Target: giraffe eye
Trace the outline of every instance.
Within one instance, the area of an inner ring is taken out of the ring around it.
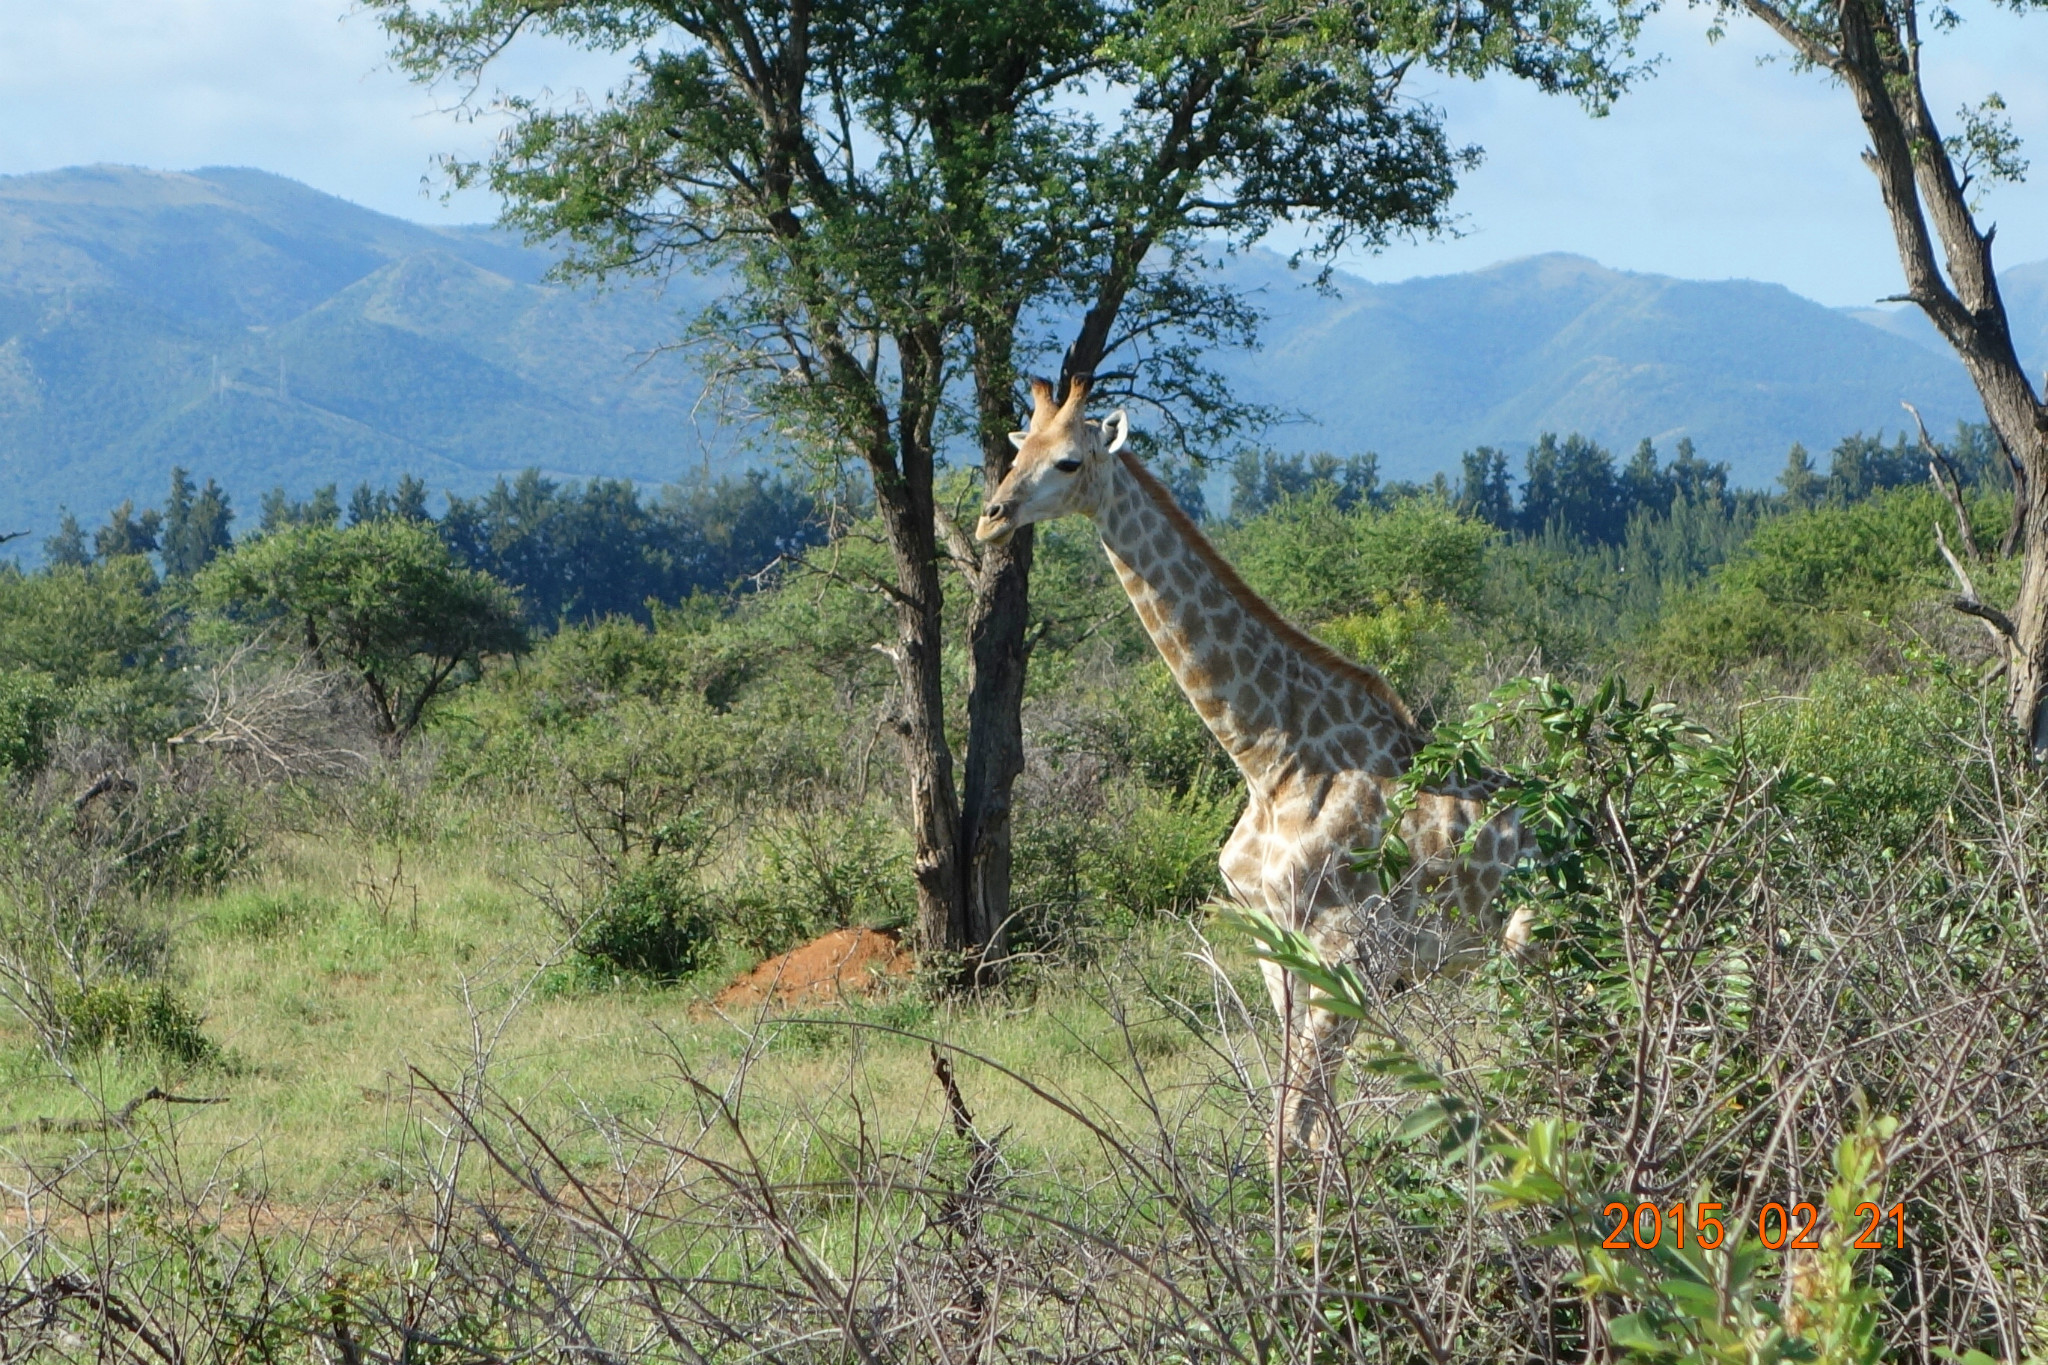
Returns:
[[[1056,461],[1054,467],[1060,472],[1070,474],[1079,471],[1082,462],[1079,458],[1069,457]]]

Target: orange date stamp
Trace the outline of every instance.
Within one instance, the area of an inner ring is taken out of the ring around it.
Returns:
[[[1691,1206],[1683,1200],[1665,1208],[1646,1201],[1632,1206],[1617,1200],[1605,1206],[1602,1217],[1616,1220],[1600,1246],[1614,1250],[1657,1248],[1667,1236],[1674,1237],[1677,1249],[1687,1248],[1689,1221],[1693,1245],[1710,1251],[1721,1247],[1727,1233],[1720,1215],[1726,1206],[1709,1200]],[[1762,1206],[1757,1215],[1757,1239],[1768,1249],[1820,1250],[1822,1245],[1814,1232],[1820,1216],[1814,1204],[1801,1202],[1788,1207],[1773,1201]],[[1870,1201],[1856,1206],[1855,1217],[1867,1220],[1850,1246],[1861,1251],[1904,1247],[1907,1229],[1903,1202],[1884,1210]]]

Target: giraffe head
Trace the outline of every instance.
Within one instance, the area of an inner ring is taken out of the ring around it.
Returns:
[[[975,530],[978,540],[1002,540],[1023,526],[1072,514],[1095,515],[1110,486],[1110,464],[1129,438],[1128,416],[1120,409],[1098,423],[1082,416],[1090,383],[1086,377],[1074,378],[1065,405],[1055,405],[1051,383],[1033,378],[1034,411],[1027,431],[1009,433],[1019,452],[1011,469],[990,498]]]

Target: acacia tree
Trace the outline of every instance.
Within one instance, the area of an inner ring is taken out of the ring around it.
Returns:
[[[1256,240],[1282,219],[1307,219],[1321,251],[1439,228],[1465,152],[1450,146],[1432,109],[1399,99],[1402,77],[1418,62],[1470,75],[1503,68],[1600,105],[1619,89],[1635,12],[1593,0],[1335,4],[1305,0],[880,0],[876,4],[738,0],[366,0],[382,17],[401,65],[420,79],[480,82],[491,60],[526,33],[620,54],[623,82],[600,102],[547,105],[525,95],[500,96],[512,125],[490,158],[454,168],[458,182],[487,182],[504,197],[508,224],[569,243],[567,276],[688,268],[722,271],[732,287],[692,330],[801,447],[865,466],[892,556],[891,600],[921,928],[926,946],[999,959],[1009,897],[1010,790],[1022,765],[1021,699],[1029,645],[1030,534],[977,551],[936,500],[933,477],[947,430],[961,429],[977,449],[989,487],[1009,469],[1020,360],[1063,354],[1061,385],[1091,373],[1102,389],[1151,399],[1184,441],[1229,435],[1252,417],[1193,362],[1202,345],[1249,336],[1254,312],[1205,278],[1214,251]],[[947,741],[941,653],[942,562],[952,559],[972,590],[964,787]],[[1067,336],[1045,319],[1080,315]]]
[[[1917,304],[1958,354],[1981,396],[1988,419],[2013,467],[2015,487],[2014,523],[2023,552],[2019,594],[2010,616],[1982,602],[1960,561],[1954,565],[1963,590],[1955,606],[1986,621],[2003,655],[2008,673],[2010,711],[2037,761],[2048,754],[2048,505],[2048,412],[2017,356],[1991,256],[1995,227],[1979,227],[1977,194],[1992,184],[2020,179],[2026,167],[1998,95],[1959,112],[1956,133],[1944,134],[1932,112],[1923,83],[1923,21],[1939,31],[1961,21],[1945,2],[1923,10],[1918,0],[1721,0],[1722,16],[1746,12],[1769,26],[1791,49],[1799,66],[1820,69],[1838,79],[1854,100],[1870,141],[1863,158],[1877,179],[1905,276],[1905,291],[1891,300]],[[2044,0],[2009,0],[2011,10],[2048,8]]]
[[[196,577],[201,602],[253,626],[279,625],[319,667],[344,670],[356,678],[370,704],[373,723],[386,753],[396,753],[443,693],[480,672],[484,655],[516,652],[526,643],[517,594],[486,574],[458,567],[432,527],[395,519],[338,529],[324,526],[290,527],[215,559]]]

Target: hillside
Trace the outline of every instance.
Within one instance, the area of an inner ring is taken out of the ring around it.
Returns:
[[[2048,367],[2048,260],[2021,265],[2000,267],[1999,274],[2000,287],[2007,306],[2017,348],[2028,371],[2038,374]],[[1906,338],[1945,357],[1949,352],[1946,343],[1918,307],[1894,306],[1844,310],[1860,320]]]
[[[62,502],[91,517],[122,497],[157,497],[175,463],[220,478],[246,510],[263,489],[280,484],[299,494],[322,482],[389,481],[410,470],[437,487],[474,492],[502,472],[534,465],[568,476],[619,475],[660,482],[730,453],[731,443],[701,440],[691,412],[702,389],[680,357],[649,352],[675,331],[682,293],[635,289],[596,295],[541,284],[549,258],[480,230],[446,231],[405,223],[257,171],[212,169],[181,175],[98,167],[0,181],[0,519],[45,530]]]
[[[1739,484],[1765,487],[1777,475],[1791,441],[1822,451],[1850,431],[1899,428],[1901,398],[1917,403],[1938,432],[1961,416],[1981,420],[1981,409],[1958,363],[1909,339],[1768,284],[1745,281],[1698,282],[1612,270],[1580,257],[1549,254],[1465,274],[1378,285],[1343,279],[1337,299],[1310,294],[1271,257],[1249,259],[1238,272],[1260,287],[1270,317],[1263,351],[1225,366],[1247,396],[1320,419],[1279,433],[1279,444],[1296,449],[1377,450],[1384,473],[1414,479],[1455,463],[1460,452],[1482,444],[1516,448],[1543,431],[1579,431],[1618,449],[1649,435],[1663,447],[1688,435],[1709,458],[1728,461]],[[2036,334],[2048,325],[2048,289],[2027,297]]]
[[[92,519],[123,497],[156,500],[176,463],[221,480],[245,512],[273,485],[302,495],[321,483],[388,482],[411,471],[437,488],[472,493],[504,472],[535,465],[561,477],[615,475],[653,483],[744,459],[742,443],[699,412],[702,385],[681,356],[658,351],[710,287],[693,280],[595,293],[544,284],[549,256],[485,228],[435,229],[383,216],[266,172],[213,168],[185,174],[93,167],[0,179],[0,529],[48,534],[61,503]],[[1340,275],[1335,293],[1312,292],[1273,255],[1253,252],[1225,268],[1270,313],[1263,350],[1218,357],[1244,395],[1305,417],[1272,433],[1281,449],[1376,450],[1389,477],[1426,477],[1478,443],[1520,448],[1545,430],[1582,431],[1616,447],[1688,436],[1748,485],[1768,484],[1793,439],[1819,450],[1851,430],[1897,429],[1900,398],[1915,400],[1939,427],[1978,410],[1959,367],[1893,313],[1830,310],[1773,285],[1690,281],[1612,271],[1582,258],[1546,255],[1466,274],[1375,286]],[[2016,319],[2036,367],[2048,349],[2048,263],[2007,271]]]

